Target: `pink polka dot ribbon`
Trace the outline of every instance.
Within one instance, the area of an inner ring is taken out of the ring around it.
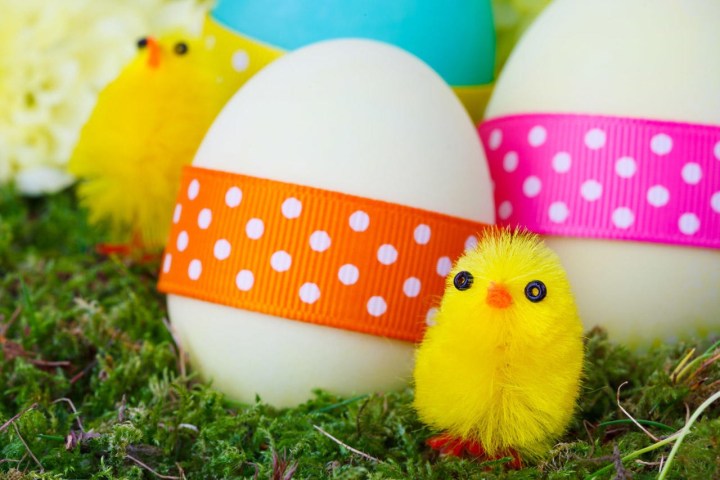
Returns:
[[[715,126],[607,116],[561,114],[527,114],[495,118],[482,123],[479,128],[494,183],[498,223],[502,225],[520,225],[541,234],[628,240],[701,247],[720,248],[720,126]]]
[[[432,315],[434,305],[442,294],[453,260],[477,243],[477,234],[486,226],[480,223],[405,206],[300,185],[194,167],[186,167],[173,217],[173,222],[158,284],[161,291],[291,319],[409,341],[419,341]]]

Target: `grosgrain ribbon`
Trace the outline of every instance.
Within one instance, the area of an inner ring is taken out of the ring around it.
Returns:
[[[522,225],[534,232],[555,235],[629,240],[702,247],[720,248],[720,126],[705,125],[609,116],[561,114],[527,114],[495,118],[482,123],[479,128],[495,187],[494,191],[499,225]]]
[[[453,261],[466,248],[474,246],[484,224],[410,207],[310,187],[195,167],[185,167],[159,283],[160,291],[307,322],[410,341],[419,341],[422,337],[428,315],[444,288]]]

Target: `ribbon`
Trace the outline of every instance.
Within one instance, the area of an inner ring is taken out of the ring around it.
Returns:
[[[455,259],[467,248],[474,247],[484,224],[410,207],[311,187],[189,166],[185,168],[158,287],[164,292],[306,322],[410,341],[420,341],[435,304],[444,291],[445,281]]]
[[[479,128],[495,187],[495,199],[499,225],[521,225],[534,232],[553,235],[615,239],[712,248],[720,248],[720,126],[705,125],[609,116],[560,114],[527,114],[495,118],[482,123]]]

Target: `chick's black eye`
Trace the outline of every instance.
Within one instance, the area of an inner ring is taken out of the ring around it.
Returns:
[[[545,298],[547,294],[547,289],[544,283],[538,280],[535,280],[528,283],[525,288],[525,294],[528,300],[535,303],[539,302]]]
[[[141,49],[146,47],[147,45],[147,37],[143,37],[139,39],[138,38],[136,45],[137,43],[137,48]]]
[[[465,271],[461,271],[454,277],[453,284],[458,290],[463,291],[469,289],[472,285],[474,279],[472,273]]]
[[[189,49],[188,45],[184,42],[179,42],[175,45],[174,49],[175,53],[179,55],[183,55],[187,53]]]

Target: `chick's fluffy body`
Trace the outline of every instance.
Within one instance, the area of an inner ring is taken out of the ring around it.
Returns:
[[[99,96],[97,105],[83,130],[70,162],[70,171],[82,179],[78,191],[84,205],[89,209],[91,222],[109,222],[114,241],[127,242],[136,240],[144,247],[153,248],[165,245],[183,165],[190,164],[199,145],[216,115],[238,86],[238,79],[218,80],[202,40],[180,32],[167,34],[159,40],[159,63],[154,67],[149,66],[147,47],[140,49],[137,56]],[[181,42],[188,47],[181,55],[175,50]]]
[[[572,415],[578,394],[583,358],[582,326],[578,316],[568,281],[556,255],[541,243],[537,236],[517,231],[488,230],[475,249],[458,260],[449,276],[435,325],[429,328],[417,352],[414,376],[416,387],[415,406],[421,419],[431,426],[461,439],[480,442],[488,455],[503,455],[514,450],[526,457],[535,458],[547,452],[555,439],[563,433]],[[496,308],[485,302],[490,284],[504,285],[513,302],[506,308]],[[547,296],[536,304],[525,297],[526,284],[539,279],[547,286]],[[470,289],[461,291],[454,287],[453,279],[459,271],[469,271],[475,279]]]

